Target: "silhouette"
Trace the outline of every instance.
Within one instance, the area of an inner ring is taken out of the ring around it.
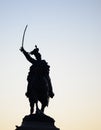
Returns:
[[[38,49],[36,45],[35,48],[35,49],[29,53],[24,50],[23,45],[20,49],[20,50],[24,55],[28,61],[32,64],[29,71],[27,78],[28,83],[26,95],[29,100],[30,106],[30,114],[33,114],[34,110],[34,106],[36,103],[36,112],[40,112],[44,113],[44,110],[46,106],[48,106],[50,96],[52,99],[54,95],[52,88],[51,80],[49,75],[50,67],[46,61],[44,60],[42,60],[41,55],[39,52],[39,47]],[[41,109],[40,111],[38,105],[38,101],[42,102],[41,103]],[[30,56],[33,55],[35,56],[35,59]]]

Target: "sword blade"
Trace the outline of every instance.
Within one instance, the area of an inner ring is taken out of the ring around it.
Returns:
[[[22,48],[24,44],[24,39],[26,30],[28,26],[29,25],[26,25],[23,33],[22,42]]]

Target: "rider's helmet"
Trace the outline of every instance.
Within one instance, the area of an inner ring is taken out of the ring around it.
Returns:
[[[32,55],[34,54],[37,60],[41,60],[41,54],[39,52],[39,47],[38,49],[36,44],[35,47],[35,49],[29,53]]]

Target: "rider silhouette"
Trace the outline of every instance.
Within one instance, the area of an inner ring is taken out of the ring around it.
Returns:
[[[49,69],[50,67],[45,60],[42,60],[41,55],[39,52],[39,48],[38,50],[37,46],[35,46],[35,49],[29,53],[25,51],[25,50],[22,46],[20,50],[21,50],[21,53],[22,51],[28,61],[32,64],[30,68],[30,70],[27,77],[28,84],[27,89],[26,95],[29,99],[31,110],[30,109],[30,114],[32,114],[34,110],[34,104],[33,99],[36,103],[38,101],[37,94],[39,92],[44,89],[43,93],[44,97],[43,98],[41,94],[40,96],[39,99],[44,101],[43,105],[44,104],[41,109],[43,113],[44,111],[45,106],[48,106],[48,99],[49,97],[53,98],[54,94],[52,88],[51,79],[50,81],[49,73]],[[40,88],[41,87],[45,86],[43,84],[44,82],[46,87],[47,85],[46,89],[45,87],[41,89],[37,87],[41,82]],[[33,55],[33,53],[36,59],[33,58],[29,55]],[[41,79],[42,79],[43,77],[44,81],[43,83]],[[36,105],[36,109],[38,109],[37,103]],[[36,83],[36,82],[40,82],[40,83]],[[34,91],[33,89],[34,87]]]

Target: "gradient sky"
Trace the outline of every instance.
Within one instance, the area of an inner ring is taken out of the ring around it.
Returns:
[[[40,49],[43,58],[48,62],[51,67],[50,75],[52,80],[53,87],[55,94],[54,99],[50,99],[50,103],[48,108],[46,108],[45,114],[49,115],[55,119],[55,125],[61,129],[59,130],[101,130],[101,1],[99,0],[0,0],[0,60],[1,58],[0,70],[0,130],[14,130],[16,125],[20,125],[23,117],[29,114],[29,104],[27,99],[24,94],[26,91],[27,82],[26,79],[29,68],[31,64],[27,62],[25,58],[19,50],[21,46],[22,33],[26,24],[28,24],[28,28],[26,33],[25,42],[24,46],[27,51],[31,51],[36,43]]]

